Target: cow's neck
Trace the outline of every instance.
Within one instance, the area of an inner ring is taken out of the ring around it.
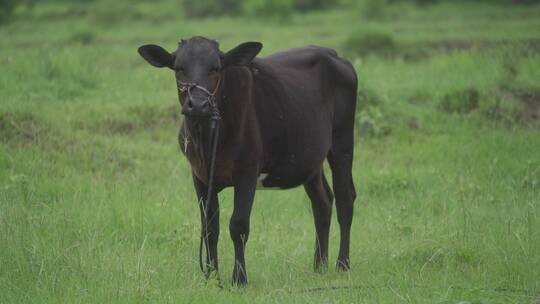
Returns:
[[[250,99],[252,95],[250,91],[251,87],[244,84],[251,83],[251,76],[250,71],[246,68],[231,69],[230,76],[225,79],[235,79],[235,81],[224,81],[224,90],[216,97],[216,104],[218,105],[221,118],[219,122],[220,125],[217,152],[217,161],[223,161],[228,157],[235,159],[239,156],[234,154],[240,152],[242,147],[246,147],[252,145],[248,139],[253,137],[251,135],[255,128],[256,115]],[[186,117],[184,122],[183,129],[184,145],[182,148],[187,155],[193,165],[200,167],[201,173],[206,172],[207,164],[210,154],[210,119],[196,120]]]
[[[210,130],[209,126],[210,120],[208,119],[200,119],[196,120],[188,118],[186,118],[184,124],[186,138],[189,142],[189,143],[197,146],[201,146],[201,148],[206,149],[205,147],[208,143],[210,136]]]
[[[210,127],[210,117],[201,119],[194,119],[186,117],[184,121],[184,144],[189,146],[193,149],[197,151],[197,156],[204,161],[208,158],[210,149],[211,132]],[[226,147],[235,137],[240,135],[243,117],[239,117],[231,108],[234,106],[229,104],[220,107],[220,120],[218,121],[219,127],[218,149],[226,148]],[[224,102],[223,100],[218,100],[217,103]],[[181,147],[187,151],[187,147]]]
[[[210,123],[210,119],[200,119],[196,120],[188,118],[186,118],[184,122],[184,148],[186,153],[188,152],[200,160],[203,165],[206,166],[206,163],[210,156],[210,144],[211,136]],[[220,137],[224,135],[221,133]]]

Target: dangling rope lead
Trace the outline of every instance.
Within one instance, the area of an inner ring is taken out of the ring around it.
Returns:
[[[195,88],[201,90],[207,94],[207,99],[210,105],[212,111],[209,122],[210,126],[210,134],[209,146],[210,150],[209,161],[206,162],[209,164],[207,179],[208,177],[208,185],[206,201],[200,202],[202,205],[203,220],[202,222],[199,251],[199,265],[201,270],[207,278],[210,274],[210,270],[211,265],[204,266],[203,259],[203,243],[205,248],[207,260],[211,263],[210,259],[208,235],[208,223],[209,221],[208,214],[213,193],[215,164],[215,160],[219,133],[219,121],[221,118],[218,107],[215,102],[215,95],[220,87],[221,77],[219,77],[215,88],[214,92],[211,92],[203,86],[193,83],[177,81],[178,89],[179,93],[187,92],[188,98],[192,98],[191,90]]]
[[[218,110],[216,106],[213,106],[212,114],[210,118],[210,145],[211,150],[208,175],[208,185],[206,201],[203,204],[203,219],[199,250],[199,263],[201,271],[208,277],[210,273],[210,265],[206,265],[206,270],[203,264],[202,248],[204,244],[207,260],[209,260],[208,226],[208,213],[213,192],[213,188],[215,165],[215,160],[217,148],[217,144],[219,135],[219,121],[221,118]]]
[[[199,265],[201,270],[207,278],[210,274],[210,265],[203,266],[203,242],[205,248],[207,260],[211,263],[210,259],[208,235],[208,223],[209,221],[208,214],[213,193],[215,164],[215,160],[219,133],[219,121],[221,118],[218,107],[215,102],[215,95],[220,87],[221,77],[220,77],[217,82],[214,92],[211,92],[203,86],[193,83],[177,82],[179,93],[187,92],[189,98],[191,98],[191,90],[194,88],[202,90],[203,92],[207,94],[207,99],[210,105],[212,111],[209,122],[210,126],[210,137],[209,144],[210,152],[209,159],[206,164],[209,164],[207,179],[208,177],[208,186],[206,200],[207,201],[201,202],[202,206],[203,219],[202,224],[199,251]]]

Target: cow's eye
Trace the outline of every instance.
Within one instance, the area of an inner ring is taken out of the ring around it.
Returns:
[[[219,71],[219,68],[217,67],[213,67],[211,68],[210,69],[210,73],[215,73]]]
[[[184,73],[184,68],[182,67],[180,67],[176,69],[176,72],[182,74]]]

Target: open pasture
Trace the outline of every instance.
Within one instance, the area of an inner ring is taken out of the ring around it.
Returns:
[[[235,17],[185,19],[175,12],[175,2],[97,2],[36,2],[32,9],[17,9],[14,21],[0,26],[0,303],[533,303],[540,290],[540,17],[540,5],[506,5],[452,1],[422,6],[402,2],[384,7],[353,5],[290,15],[286,19]],[[226,190],[220,195],[221,231],[219,250],[223,290],[213,281],[206,282],[198,267],[199,213],[187,161],[180,153],[176,138],[181,118],[172,72],[150,68],[135,51],[141,44],[154,43],[173,49],[180,38],[201,35],[218,39],[224,51],[248,39],[264,43],[263,56],[281,49],[316,44],[334,48],[353,62],[359,76],[359,91],[354,175],[357,192],[351,244],[351,271],[343,274],[334,270],[339,238],[337,221],[334,214],[330,238],[330,268],[322,274],[312,272],[315,233],[311,209],[305,190],[257,191],[246,253],[250,284],[245,290],[229,287],[234,253],[228,231],[228,221],[232,208],[232,190]]]

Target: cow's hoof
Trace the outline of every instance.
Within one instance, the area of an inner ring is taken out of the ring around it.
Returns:
[[[236,280],[238,281],[233,280],[233,284],[232,282],[233,287],[241,288],[246,287],[248,283],[247,280]]]
[[[336,269],[339,271],[349,271],[350,269],[350,267],[348,259],[342,259],[344,260],[338,259],[336,263]]]
[[[209,285],[214,285],[220,289],[224,288],[223,287],[221,279],[218,272],[216,271],[214,271],[206,275],[206,283]]]
[[[233,286],[236,287],[243,287],[247,286],[248,283],[247,278],[246,276],[242,274],[238,274],[238,275],[233,274],[232,283]]]
[[[314,263],[314,271],[317,273],[325,273],[328,269],[328,265],[326,261],[324,261]]]

